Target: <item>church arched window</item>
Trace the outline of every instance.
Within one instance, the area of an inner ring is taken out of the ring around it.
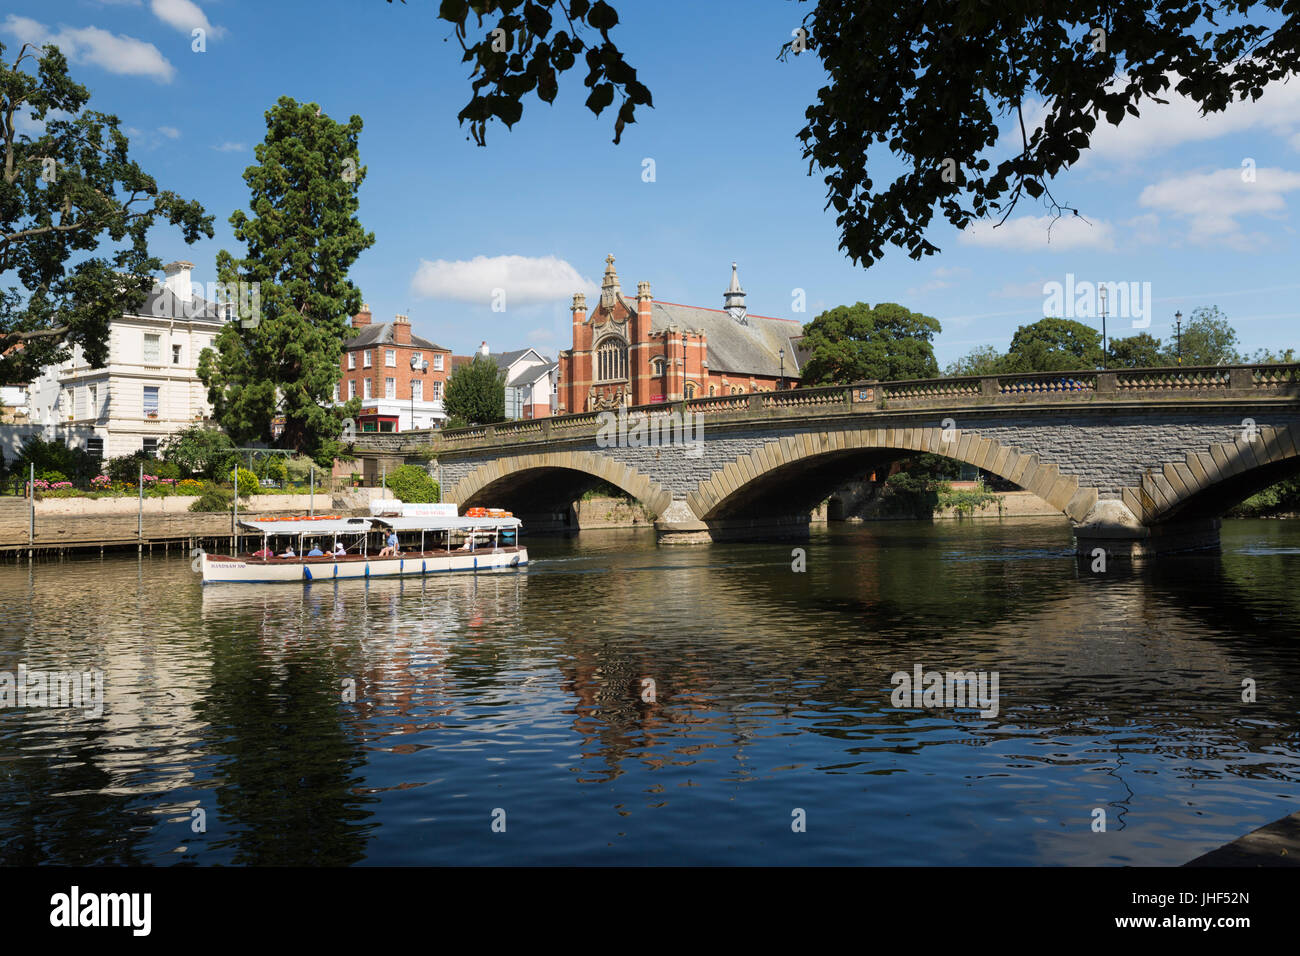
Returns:
[[[628,348],[625,341],[615,336],[610,336],[601,341],[596,351],[596,381],[605,381],[626,380],[628,371]]]
[[[652,360],[651,364],[652,376],[660,377],[664,374],[665,364],[663,357],[657,357]]]
[[[696,396],[696,384],[687,382],[685,386],[685,396],[686,400],[693,400]]]

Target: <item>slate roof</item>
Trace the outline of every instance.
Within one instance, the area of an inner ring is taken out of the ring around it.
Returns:
[[[531,383],[535,383],[552,371],[558,368],[558,363],[547,360],[543,364],[524,367],[508,384],[514,386],[526,385]]]
[[[169,289],[163,286],[156,286],[148,295],[143,305],[133,314],[140,317],[187,319],[201,319],[217,322],[224,321],[217,304],[197,297],[192,297],[188,303],[184,302]]]
[[[748,314],[747,325],[740,324],[725,311],[654,301],[651,314],[651,329],[655,332],[665,332],[670,325],[676,325],[680,331],[701,330],[706,333],[709,372],[760,375],[774,377],[781,375],[781,362],[778,350],[785,349],[784,374],[788,377],[798,377],[806,353],[798,344],[803,334],[802,324],[796,321]]]
[[[343,347],[345,351],[369,348],[379,345],[398,344],[404,346],[408,343],[396,343],[393,336],[393,327],[395,323],[374,323],[361,327],[353,338],[346,340]],[[415,348],[442,351],[448,351],[412,332],[409,346]]]

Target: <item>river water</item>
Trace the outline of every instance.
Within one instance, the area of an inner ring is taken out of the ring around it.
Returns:
[[[574,539],[532,538],[527,571],[418,580],[201,587],[185,556],[125,555],[0,565],[0,670],[103,670],[103,714],[52,708],[0,709],[0,863],[201,864],[714,863],[1176,865],[1297,809],[1300,792],[1299,524],[1227,521],[1222,556],[1168,558],[1147,569],[1098,573],[1076,561],[1064,522],[1006,521],[842,525],[814,533],[801,563],[790,544],[657,548],[649,531],[586,532]],[[894,707],[892,674],[925,670],[997,673],[997,716],[969,707]],[[1243,702],[1243,681],[1254,681],[1255,701]]]

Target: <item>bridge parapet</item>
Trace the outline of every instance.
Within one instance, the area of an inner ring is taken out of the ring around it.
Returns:
[[[1264,398],[1300,398],[1300,364],[1251,364],[1236,366],[1027,373],[880,382],[699,398],[679,403],[631,406],[623,410],[630,419],[641,414],[652,420],[673,414],[703,417],[709,424],[752,424],[756,421],[881,413],[944,407],[956,411],[1014,405],[1071,403],[1133,405],[1184,404],[1190,399],[1252,403]],[[595,436],[602,422],[599,411],[441,431],[418,443],[431,444],[435,453],[452,453],[506,445]],[[369,449],[377,438],[373,434],[360,437],[357,447]],[[401,436],[377,436],[388,440]]]

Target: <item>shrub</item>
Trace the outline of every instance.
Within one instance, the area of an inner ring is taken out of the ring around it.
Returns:
[[[309,482],[312,468],[314,463],[310,457],[304,456],[296,456],[284,462],[288,480],[298,484],[305,484]],[[323,471],[317,468],[317,483],[328,477],[328,470]]]
[[[397,498],[404,502],[422,503],[440,501],[440,492],[438,484],[422,467],[415,465],[401,465],[388,477],[387,484]]]
[[[113,481],[131,485],[135,485],[139,479],[140,470],[142,465],[146,473],[152,474],[159,463],[142,452],[135,453],[110,459],[104,469],[104,473],[108,474]]]
[[[208,486],[196,501],[191,504],[188,510],[192,512],[224,512],[232,510],[232,491],[214,486]]]
[[[18,457],[10,467],[16,476],[26,476],[33,464],[38,475],[47,471],[56,471],[62,474],[65,480],[69,476],[85,481],[98,472],[98,464],[95,458],[83,449],[70,447],[57,441],[46,441],[37,434],[27,438]]]
[[[238,492],[241,497],[248,497],[252,495],[259,494],[261,491],[259,479],[254,472],[246,468],[240,467],[238,470]],[[235,472],[231,471],[230,476],[233,478]]]
[[[52,469],[37,471],[37,479],[42,480],[51,484],[67,482],[67,477],[63,472]]]
[[[181,476],[181,468],[176,462],[163,460],[155,465],[153,471],[158,478],[163,479],[178,480]]]
[[[166,461],[174,463],[187,474],[191,473],[211,478],[223,474],[229,474],[236,454],[234,443],[223,431],[192,424],[165,439],[161,447],[161,454]]]
[[[204,482],[193,479],[182,479],[176,486],[177,493],[181,495],[199,495],[203,494],[205,490],[205,486]]]

